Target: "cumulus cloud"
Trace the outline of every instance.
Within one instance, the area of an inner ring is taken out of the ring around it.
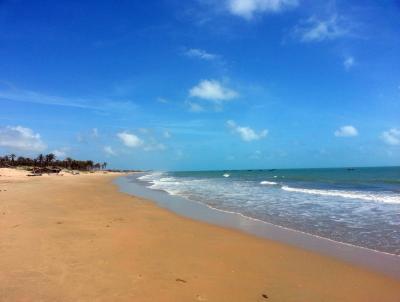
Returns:
[[[338,130],[337,129],[334,133],[335,136],[338,137],[353,137],[358,135],[358,131],[354,126],[350,125],[340,127]]]
[[[355,61],[354,57],[350,56],[348,57],[346,57],[343,62],[344,67],[347,71],[351,69],[355,63]]]
[[[250,20],[257,14],[266,13],[274,13],[297,6],[298,4],[298,0],[226,0],[226,6],[229,12],[234,15],[241,17],[245,19]]]
[[[147,137],[143,139],[132,133],[125,131],[123,132],[117,133],[117,136],[121,141],[124,145],[130,148],[139,148],[144,151],[161,151],[167,149],[167,148],[164,144],[160,143],[153,137]],[[110,155],[116,155],[116,154],[111,147],[108,146],[104,148],[104,151]],[[149,134],[149,130],[141,128],[143,135]]]
[[[234,121],[230,120],[227,121],[227,126],[235,133],[239,135],[243,141],[250,142],[250,141],[259,140],[267,136],[268,132],[267,128],[259,132],[257,132],[251,128],[246,126],[241,126],[237,125]]]
[[[190,89],[189,93],[190,97],[194,97],[211,101],[216,103],[220,103],[222,101],[228,101],[237,97],[238,97],[238,93],[231,89],[223,86],[219,81],[215,80],[201,80],[199,84]]]
[[[139,147],[143,145],[143,141],[139,137],[134,134],[133,134],[126,131],[118,133],[117,132],[117,137],[121,140],[124,145],[131,148],[135,148]]]
[[[208,52],[202,49],[191,48],[193,49],[188,49],[184,54],[189,57],[202,59],[203,60],[208,60],[208,61],[217,59],[219,56],[215,54],[211,53]]]
[[[296,26],[294,33],[299,36],[301,41],[306,42],[318,42],[327,40],[331,40],[348,35],[349,31],[344,24],[344,19],[337,16],[338,15],[334,15],[329,18],[324,20],[318,19],[316,17],[312,17],[307,20],[301,25]]]
[[[388,130],[383,132],[381,136],[382,139],[386,144],[391,145],[400,145],[400,129],[394,128],[392,128]]]
[[[34,133],[32,129],[19,126],[8,126],[0,128],[0,146],[11,150],[28,151],[34,151],[39,152],[45,150],[46,146],[38,133]]]
[[[118,155],[116,153],[111,146],[105,146],[103,149],[106,154],[109,155],[114,156]]]

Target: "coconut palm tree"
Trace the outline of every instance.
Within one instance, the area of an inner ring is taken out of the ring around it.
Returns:
[[[95,169],[98,170],[107,168],[107,162],[99,163],[95,163],[91,160],[75,160],[69,157],[62,160],[57,160],[55,155],[52,153],[46,154],[48,155],[39,154],[36,158],[32,159],[28,157],[19,156],[18,157],[14,154],[7,155],[0,157],[0,167],[21,166],[42,167],[47,165],[51,165],[56,167],[63,168],[82,170],[91,170]]]
[[[14,154],[10,154],[10,156],[9,156],[11,159],[11,165],[14,166],[16,155]]]
[[[39,166],[43,166],[44,158],[43,154],[39,154],[37,158],[36,159],[39,164]]]
[[[94,165],[94,162],[90,160],[87,160],[85,164],[86,170],[92,170]]]
[[[47,154],[45,157],[45,159],[46,165],[52,164],[51,163],[55,160],[56,156],[53,153],[49,153],[51,154]]]
[[[71,159],[73,158],[68,157],[63,161],[66,162],[67,166],[65,166],[69,169],[71,169],[73,160]]]

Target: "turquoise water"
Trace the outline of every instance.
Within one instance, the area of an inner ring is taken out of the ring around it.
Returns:
[[[261,170],[215,171],[169,172],[152,172],[138,177],[139,182],[152,189],[164,191],[172,195],[177,195],[222,210],[239,213],[246,216],[334,240],[393,254],[400,254],[400,167],[383,167],[385,168],[325,169]]]

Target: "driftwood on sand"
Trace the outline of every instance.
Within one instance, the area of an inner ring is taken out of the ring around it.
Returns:
[[[49,174],[56,174],[60,173],[61,169],[56,167],[50,167],[52,168],[46,167],[33,167],[30,171],[31,173],[27,175],[30,176],[41,176],[41,175],[46,173]]]

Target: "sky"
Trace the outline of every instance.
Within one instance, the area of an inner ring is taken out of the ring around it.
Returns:
[[[88,1],[38,1],[4,0],[0,2],[0,154],[12,153],[27,156],[53,152],[59,159],[70,157],[105,162],[112,168],[179,170],[246,169],[400,165],[400,1],[222,0]]]

